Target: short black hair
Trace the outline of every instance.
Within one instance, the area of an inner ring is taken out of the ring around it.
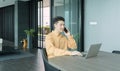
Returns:
[[[53,24],[57,23],[59,21],[65,21],[65,19],[64,18],[60,16],[57,16],[53,18]]]

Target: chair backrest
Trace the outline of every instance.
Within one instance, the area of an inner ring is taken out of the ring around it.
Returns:
[[[48,61],[48,56],[46,50],[46,48],[42,48],[42,54],[44,58],[44,59]]]
[[[116,50],[113,50],[112,53],[119,54],[120,54],[120,51]]]
[[[60,71],[62,70],[58,69],[55,67],[49,64],[48,60],[47,53],[45,48],[41,48],[42,55],[44,63],[45,71]]]

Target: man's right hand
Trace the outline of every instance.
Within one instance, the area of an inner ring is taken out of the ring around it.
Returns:
[[[72,50],[71,55],[75,55],[84,56],[78,51],[73,51]]]

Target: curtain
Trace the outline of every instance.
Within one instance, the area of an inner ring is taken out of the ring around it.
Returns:
[[[8,6],[6,7],[0,8],[0,38],[4,38],[2,39],[7,40],[14,42],[14,5],[10,5],[12,6]]]

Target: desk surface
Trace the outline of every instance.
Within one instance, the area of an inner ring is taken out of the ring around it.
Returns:
[[[115,54],[106,52],[101,52],[103,51],[99,52],[98,56],[91,58],[85,59],[84,57],[78,56],[65,56],[57,57],[49,59],[50,64],[52,64],[52,65],[57,67],[63,71],[120,71],[120,56],[119,54]]]

